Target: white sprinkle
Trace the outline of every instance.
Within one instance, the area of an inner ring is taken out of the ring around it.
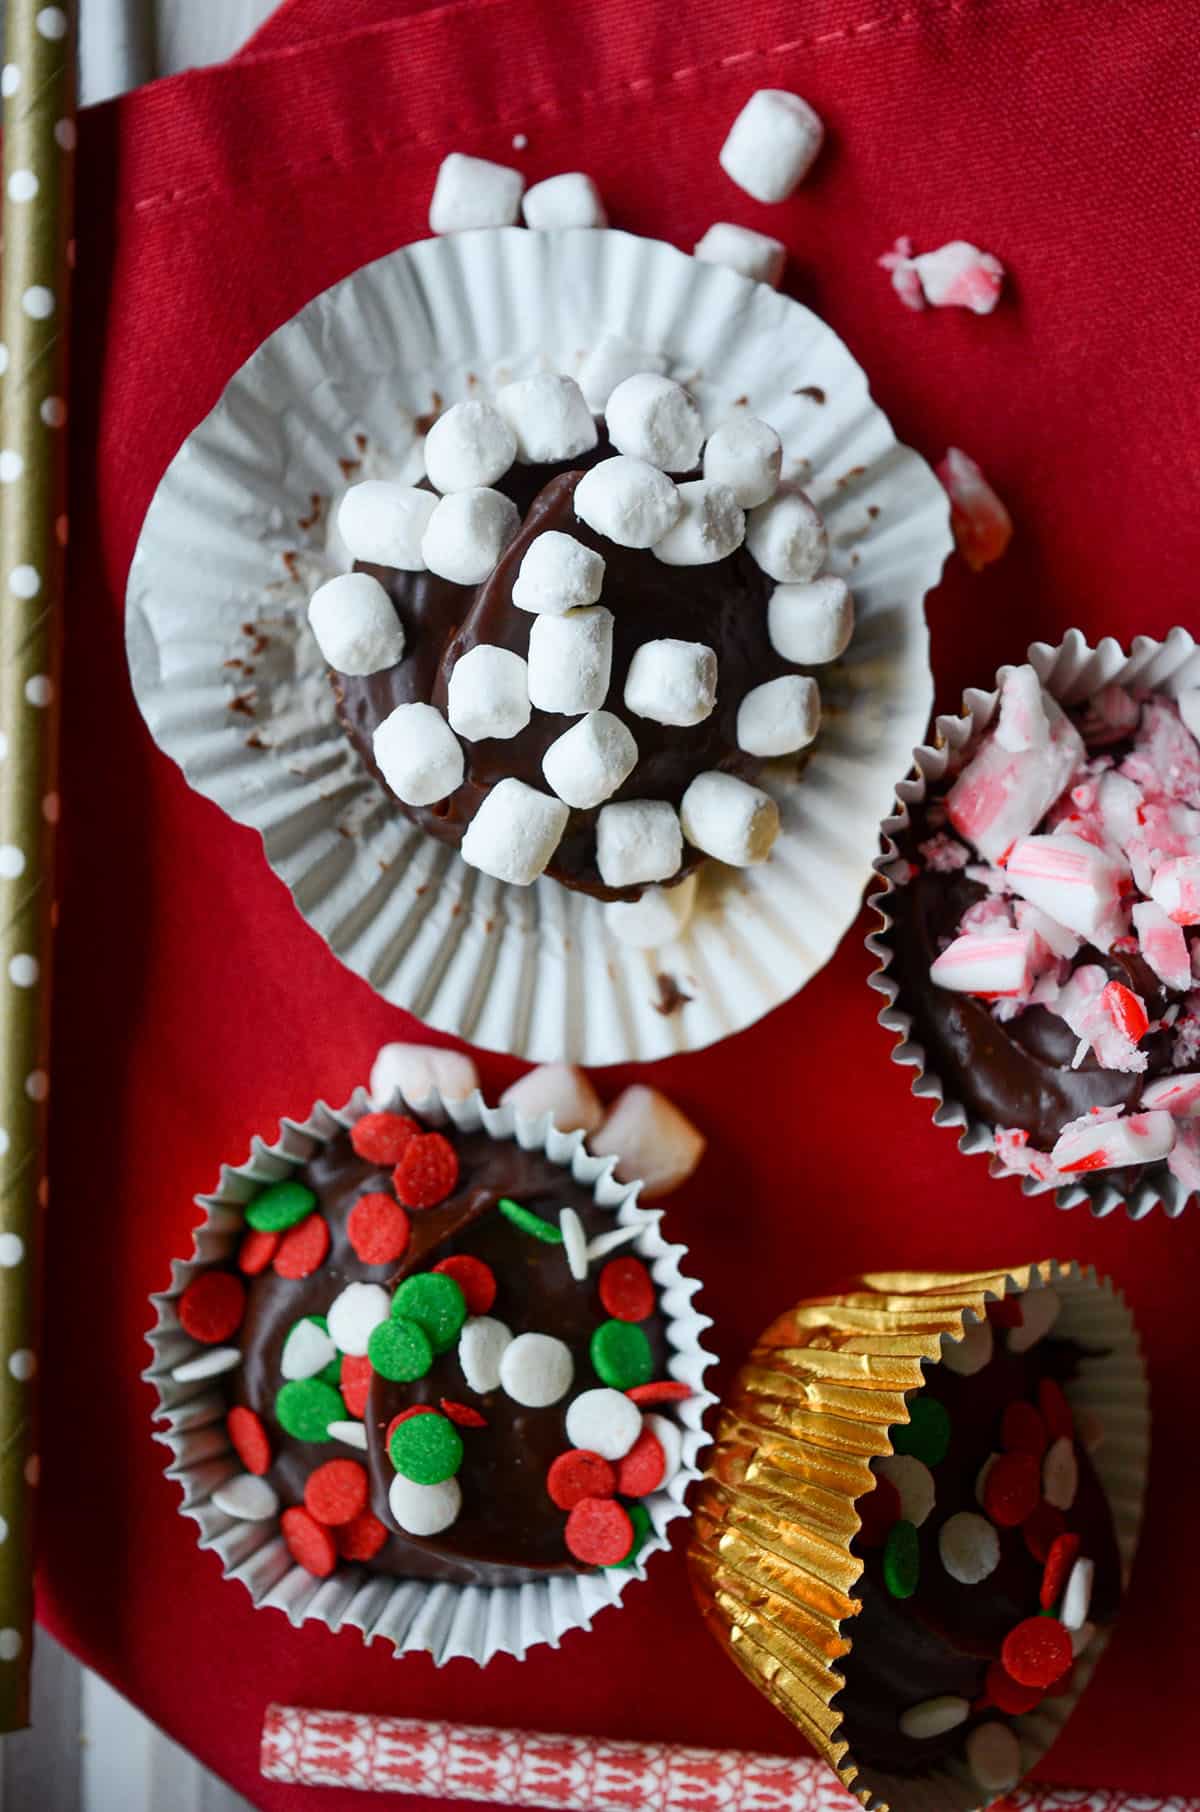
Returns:
[[[23,1260],[25,1249],[21,1236],[10,1232],[0,1233],[0,1267],[13,1268]]]
[[[501,1366],[504,1354],[513,1340],[512,1332],[506,1324],[492,1316],[468,1317],[460,1334],[458,1346],[459,1364],[469,1388],[477,1394],[484,1395],[498,1388],[501,1381]]]
[[[1061,1308],[1061,1301],[1057,1293],[1050,1286],[1026,1291],[1020,1298],[1023,1320],[1021,1325],[1008,1330],[1007,1344],[1010,1351],[1021,1354],[1033,1347],[1051,1330],[1058,1318]]]
[[[513,134],[512,143],[513,150],[524,150],[528,145],[528,139],[526,134],[522,133]]]
[[[22,988],[34,986],[39,976],[39,964],[36,958],[28,954],[20,953],[10,959],[8,967],[9,978],[14,985]]]
[[[24,460],[20,453],[12,449],[6,449],[0,450],[0,483],[8,484],[13,483],[20,479],[24,471]]]
[[[965,1585],[976,1585],[989,1577],[999,1563],[1000,1551],[997,1531],[989,1520],[972,1512],[958,1512],[942,1524],[938,1534],[939,1554],[945,1570],[957,1581]]]
[[[965,1327],[962,1338],[956,1341],[946,1334],[942,1338],[941,1364],[960,1377],[974,1375],[989,1363],[993,1353],[994,1339],[991,1324],[986,1318]]]
[[[67,410],[65,400],[57,395],[52,395],[43,400],[39,408],[40,417],[45,425],[55,429],[64,425],[67,417]]]
[[[328,1334],[334,1346],[345,1355],[360,1357],[366,1355],[370,1336],[376,1327],[388,1320],[390,1313],[390,1298],[388,1292],[379,1284],[356,1282],[346,1286],[327,1309]]]
[[[44,708],[49,705],[54,695],[53,683],[48,675],[33,675],[26,681],[24,690],[27,703],[36,708]]]
[[[967,1699],[953,1695],[942,1695],[921,1702],[908,1708],[900,1714],[898,1722],[901,1733],[908,1738],[920,1741],[940,1736],[964,1723],[970,1715],[970,1704]]]
[[[571,1402],[566,1413],[566,1431],[569,1442],[575,1447],[598,1453],[604,1458],[615,1461],[621,1458],[632,1448],[642,1429],[642,1415],[636,1404],[622,1392],[605,1387],[586,1390]]]
[[[520,1404],[533,1408],[542,1408],[559,1401],[570,1390],[573,1379],[574,1364],[570,1349],[564,1342],[554,1337],[528,1331],[516,1337],[506,1346],[500,1362],[500,1383],[507,1395]]]
[[[1063,1625],[1070,1631],[1081,1630],[1086,1624],[1090,1607],[1095,1569],[1094,1562],[1090,1559],[1082,1557],[1075,1561],[1068,1579],[1062,1602],[1060,1615]]]
[[[36,1069],[27,1076],[25,1083],[25,1092],[30,1099],[36,1102],[43,1102],[49,1095],[49,1078],[47,1072],[41,1069]]]
[[[61,150],[69,153],[75,149],[77,141],[77,132],[75,123],[72,119],[63,118],[56,122],[54,129],[55,139]]]
[[[7,185],[8,198],[15,203],[25,203],[30,201],[38,194],[39,184],[36,174],[31,169],[20,169],[13,172],[9,177]]]
[[[564,1252],[572,1278],[576,1281],[585,1281],[588,1275],[587,1243],[581,1220],[574,1209],[566,1207],[560,1211],[559,1224],[563,1239]]]
[[[1043,1494],[1047,1502],[1064,1512],[1072,1507],[1078,1488],[1078,1465],[1071,1437],[1061,1436],[1051,1444],[1043,1462]]]
[[[35,284],[26,289],[22,297],[22,309],[32,320],[46,320],[54,311],[56,304],[54,293],[47,287]]]
[[[892,1455],[880,1458],[875,1464],[876,1472],[891,1482],[899,1495],[901,1518],[919,1528],[924,1523],[933,1509],[936,1497],[936,1489],[933,1476],[928,1466],[912,1455]]]
[[[42,8],[36,16],[35,24],[39,34],[50,41],[59,41],[67,35],[68,23],[65,12],[61,7],[52,5]]]
[[[642,1226],[637,1224],[617,1227],[596,1236],[588,1243],[587,1256],[590,1263],[637,1239],[643,1230]]]
[[[40,575],[32,565],[22,563],[11,570],[9,576],[9,590],[18,598],[29,599],[37,595],[41,584]]]
[[[241,1362],[241,1350],[236,1347],[215,1347],[175,1366],[171,1374],[175,1381],[183,1383],[207,1379],[235,1369]]]
[[[346,1445],[365,1451],[368,1443],[365,1425],[362,1421],[351,1419],[330,1421],[327,1428],[328,1435]]]
[[[992,1468],[1000,1456],[994,1453],[989,1456],[980,1469],[975,1482],[974,1493],[977,1502],[982,1506],[984,1506],[986,1481]]]
[[[394,1521],[404,1532],[415,1536],[426,1537],[436,1535],[452,1525],[460,1513],[462,1499],[460,1485],[455,1477],[432,1485],[419,1484],[397,1473],[389,1489],[389,1508]]]
[[[6,1519],[0,1515],[0,1544],[7,1540],[9,1530],[9,1526]]]
[[[649,1413],[644,1418],[645,1425],[655,1435],[663,1449],[666,1464],[663,1477],[658,1488],[664,1489],[682,1466],[682,1432],[679,1426],[673,1419],[657,1413]]]
[[[9,1627],[0,1631],[0,1661],[11,1661],[16,1659],[22,1651],[22,1636],[17,1629]]]
[[[17,65],[9,63],[4,65],[0,80],[0,93],[5,98],[11,98],[19,89],[21,82],[21,72]]]
[[[978,1785],[986,1794],[993,1795],[1007,1792],[1017,1784],[1021,1774],[1021,1757],[1019,1741],[1014,1730],[997,1720],[979,1726],[968,1735],[965,1746],[968,1765]]]
[[[295,1324],[286,1337],[280,1359],[280,1372],[285,1380],[300,1380],[313,1377],[337,1357],[337,1348],[333,1339],[312,1319],[306,1317]]]
[[[243,1473],[232,1478],[215,1488],[211,1494],[211,1503],[226,1515],[244,1521],[264,1521],[276,1515],[279,1508],[278,1494],[266,1480],[249,1473]]]
[[[0,877],[12,879],[22,875],[26,866],[26,859],[21,849],[12,844],[0,845]]]

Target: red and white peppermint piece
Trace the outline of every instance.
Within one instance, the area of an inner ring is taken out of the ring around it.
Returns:
[[[911,1455],[890,1455],[879,1458],[875,1463],[875,1470],[894,1485],[900,1500],[900,1517],[918,1528],[926,1521],[934,1506],[936,1495],[934,1476],[927,1465]]]
[[[985,996],[1023,996],[1028,994],[1033,982],[1033,948],[1031,939],[1015,930],[999,930],[993,936],[970,933],[958,937],[931,963],[930,978],[936,985],[949,990]]]
[[[1129,871],[1125,861],[1068,832],[1024,837],[1013,846],[1004,867],[1011,889],[1045,911],[1052,919],[1104,950],[1126,929],[1123,894],[1129,883]]]
[[[1022,1317],[1021,1322],[1007,1331],[1007,1345],[1010,1351],[1023,1354],[1034,1346],[1055,1326],[1061,1311],[1061,1298],[1050,1285],[1038,1289],[1027,1290],[1020,1298]]]
[[[877,263],[891,274],[892,287],[905,306],[915,312],[921,312],[925,306],[924,292],[913,259],[913,242],[910,236],[897,237],[891,250],[879,256]]]
[[[995,732],[986,733],[975,753],[956,780],[946,799],[947,815],[958,834],[968,840],[990,862],[997,862],[1017,839],[1030,834],[1069,785],[1083,763],[1086,753],[1081,736],[1048,693],[1042,702],[1050,727],[1049,744],[1024,751],[1007,750],[997,739]],[[1019,684],[1010,677],[1005,684]]]
[[[1142,1091],[1142,1106],[1148,1110],[1160,1109],[1180,1118],[1200,1116],[1200,1071],[1165,1076],[1147,1084]]]
[[[1188,992],[1193,984],[1189,949],[1181,925],[1171,918],[1155,900],[1137,901],[1131,908],[1131,917],[1142,957],[1167,988]]]
[[[978,315],[989,314],[998,302],[1004,278],[1004,267],[995,256],[963,240],[955,240],[913,259],[913,265],[921,284],[925,299],[932,307],[963,307]]]
[[[987,1518],[965,1510],[951,1516],[940,1528],[938,1534],[939,1555],[946,1572],[956,1581],[965,1585],[978,1585],[995,1571],[1000,1559],[999,1539],[995,1527]]]
[[[996,742],[1009,751],[1018,752],[1045,748],[1050,740],[1051,726],[1044,704],[1046,695],[1035,670],[1029,663],[1008,669],[1001,690],[1000,707],[993,732]]]
[[[942,1341],[941,1362],[947,1369],[960,1376],[971,1376],[984,1368],[993,1356],[994,1338],[990,1322],[985,1319],[965,1326],[961,1339],[957,1340],[945,1335]]]
[[[958,550],[974,572],[1002,557],[1014,533],[1012,519],[1006,507],[987,479],[978,463],[960,449],[951,447],[934,469],[951,500],[951,524]]]
[[[1193,1119],[1177,1123],[1176,1139],[1167,1159],[1168,1168],[1186,1189],[1200,1192],[1200,1121]]]
[[[987,1795],[992,1796],[1008,1792],[1017,1784],[1022,1772],[1020,1744],[1015,1731],[1008,1725],[995,1720],[978,1726],[967,1736],[965,1748],[968,1766],[978,1785]]]
[[[901,1712],[898,1722],[901,1733],[911,1739],[921,1741],[940,1736],[964,1723],[970,1715],[970,1704],[968,1700],[956,1695],[942,1695],[919,1702]]]
[[[1177,925],[1186,926],[1200,924],[1200,856],[1174,857],[1162,863],[1155,872],[1151,890],[1151,897]]]
[[[1176,1128],[1170,1115],[1162,1111],[1120,1117],[1114,1121],[1083,1125],[1074,1123],[1061,1134],[1050,1155],[1052,1163],[1066,1176],[1132,1164],[1146,1164],[1167,1156],[1175,1142]]]
[[[1064,1511],[1070,1510],[1077,1494],[1079,1475],[1073,1441],[1069,1437],[1062,1436],[1052,1443],[1043,1460],[1042,1475],[1043,1496],[1049,1504]]]

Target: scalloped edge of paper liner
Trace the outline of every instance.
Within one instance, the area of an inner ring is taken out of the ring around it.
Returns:
[[[1144,1220],[1159,1203],[1171,1219],[1182,1214],[1193,1194],[1162,1164],[1162,1177],[1141,1180],[1128,1198],[1100,1172],[1066,1186],[1011,1175],[995,1157],[993,1127],[971,1117],[963,1104],[947,1098],[941,1079],[926,1067],[926,1049],[912,1037],[912,1016],[898,1002],[903,988],[892,972],[894,953],[888,936],[895,922],[887,902],[906,883],[897,839],[910,825],[910,808],[924,801],[930,783],[943,779],[952,752],[957,752],[989,724],[998,704],[1000,686],[1012,666],[1000,667],[993,690],[966,689],[961,713],[936,717],[934,742],[913,749],[913,772],[896,787],[896,809],[882,823],[880,833],[884,848],[872,866],[883,884],[866,898],[882,922],[865,940],[867,950],[880,963],[868,978],[868,985],[886,998],[876,1022],[897,1036],[890,1061],[917,1071],[910,1088],[913,1096],[933,1102],[932,1121],[938,1127],[959,1131],[958,1149],[966,1155],[989,1155],[989,1175],[999,1180],[1018,1181],[1026,1197],[1054,1191],[1055,1206],[1064,1210],[1087,1202],[1094,1217],[1105,1217],[1126,1203],[1129,1219]],[[1134,637],[1129,654],[1114,638],[1104,638],[1094,649],[1081,630],[1071,629],[1057,646],[1034,641],[1025,652],[1044,686],[1060,703],[1076,703],[1110,683],[1140,684],[1168,693],[1181,675],[1200,685],[1200,647],[1186,629],[1177,626],[1161,641],[1148,636]]]
[[[153,1436],[172,1451],[165,1474],[182,1488],[180,1512],[198,1524],[200,1548],[217,1552],[225,1577],[244,1585],[256,1607],[282,1610],[295,1628],[315,1620],[332,1631],[356,1627],[365,1641],[390,1640],[397,1654],[427,1651],[437,1665],[463,1657],[484,1665],[499,1653],[521,1658],[541,1642],[556,1648],[570,1630],[588,1629],[598,1612],[620,1602],[629,1583],[644,1578],[650,1555],[669,1546],[666,1529],[678,1517],[690,1515],[684,1496],[700,1475],[696,1457],[711,1441],[702,1419],[717,1397],[703,1386],[704,1372],[716,1359],[700,1342],[711,1321],[692,1306],[701,1284],[682,1273],[687,1247],[666,1242],[661,1232],[662,1211],[638,1207],[639,1182],[621,1184],[614,1176],[616,1158],[595,1158],[585,1150],[583,1132],[561,1133],[546,1112],[534,1118],[486,1104],[479,1089],[463,1100],[445,1100],[438,1092],[403,1103],[430,1123],[484,1130],[568,1167],[576,1183],[592,1188],[597,1205],[612,1209],[615,1224],[641,1224],[643,1231],[631,1248],[649,1264],[667,1321],[668,1373],[692,1385],[694,1394],[676,1406],[683,1437],[683,1464],[668,1485],[644,1500],[653,1526],[633,1568],[562,1575],[506,1587],[467,1586],[399,1579],[344,1562],[324,1581],[294,1563],[278,1530],[278,1517],[255,1523],[232,1518],[211,1504],[211,1491],[243,1469],[228,1440],[225,1424],[228,1405],[219,1380],[180,1384],[171,1377],[172,1367],[207,1350],[181,1330],[174,1304],[196,1272],[229,1256],[244,1231],[243,1206],[263,1185],[289,1175],[373,1104],[361,1086],[340,1109],[319,1101],[302,1123],[283,1117],[275,1143],[255,1137],[245,1163],[221,1166],[217,1191],[194,1198],[206,1217],[194,1233],[191,1260],[172,1260],[171,1287],[150,1297],[157,1321],[146,1337],[155,1359],[141,1376],[158,1391],[155,1419],[167,1425]]]

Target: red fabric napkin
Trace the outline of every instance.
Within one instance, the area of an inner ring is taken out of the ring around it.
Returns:
[[[315,292],[365,261],[422,233],[437,162],[452,147],[519,162],[531,178],[582,165],[597,177],[616,224],[690,246],[715,217],[767,228],[793,247],[792,286],[847,338],[900,432],[933,458],[954,442],[984,462],[1019,525],[1009,557],[978,579],[956,565],[929,607],[941,707],[1041,636],[1159,633],[1195,611],[1195,98],[1186,0],[809,1],[582,0],[561,9],[515,0],[409,8],[294,0],[238,62],[170,80],[82,118],[62,882],[45,1337],[40,1606],[45,1623],[260,1807],[295,1807],[296,1794],[258,1779],[257,1740],[266,1700],[788,1750],[799,1740],[698,1631],[678,1553],[557,1655],[444,1670],[258,1612],[198,1546],[150,1434],[145,1299],[189,1245],[193,1194],[280,1116],[350,1092],[379,1042],[417,1029],[337,964],[266,869],[257,840],[190,791],[152,744],[130,698],[122,642],[123,585],[143,514],[168,460],[254,346]],[[1117,1274],[1139,1313],[1153,1370],[1157,1432],[1148,1524],[1127,1610],[1109,1656],[1046,1773],[1152,1793],[1200,1791],[1186,1645],[1200,1616],[1188,1445],[1193,1439],[1200,1209],[1176,1224],[1059,1215],[960,1155],[893,1065],[865,983],[862,924],[803,995],[736,1039],[653,1072],[710,1134],[709,1158],[669,1211],[676,1236],[690,1242],[726,1368],[791,1297],[827,1289],[859,1267],[973,1267],[1068,1252]],[[828,121],[831,139],[812,178],[789,203],[762,210],[723,178],[715,157],[732,114],[763,84],[801,90]],[[962,234],[1000,253],[1013,280],[994,318],[903,311],[873,260],[902,231],[925,248]],[[517,1066],[494,1058],[484,1075],[498,1089]],[[353,1795],[327,1792],[328,1812],[351,1812]]]

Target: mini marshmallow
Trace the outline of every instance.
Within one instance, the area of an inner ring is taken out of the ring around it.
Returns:
[[[681,822],[686,839],[709,856],[736,867],[751,866],[766,860],[780,830],[778,806],[768,794],[731,775],[715,769],[698,775],[687,787],[680,806]]]
[[[528,684],[530,702],[539,710],[560,715],[575,716],[601,708],[608,694],[611,678],[613,634],[613,613],[599,605],[573,610],[568,616],[537,616],[529,629]]]
[[[899,1496],[901,1518],[917,1527],[922,1526],[932,1511],[936,1500],[936,1488],[931,1470],[923,1462],[911,1455],[888,1455],[876,1460],[875,1471],[893,1485]]]
[[[1000,1558],[1000,1545],[996,1528],[986,1517],[967,1511],[952,1515],[941,1526],[938,1533],[939,1556],[947,1573],[960,1584],[977,1585],[994,1573]]]
[[[570,228],[603,228],[608,224],[606,211],[600,193],[591,177],[581,172],[568,172],[540,181],[525,192],[522,209],[525,222],[530,229],[541,231]]]
[[[1050,1154],[1052,1165],[1065,1174],[1153,1162],[1168,1156],[1175,1142],[1176,1130],[1172,1117],[1165,1112],[1156,1111],[1127,1116],[1110,1122],[1099,1121],[1068,1128],[1059,1137]]]
[[[516,436],[518,461],[526,464],[563,462],[595,447],[598,441],[595,422],[577,382],[572,378],[556,373],[539,373],[505,386],[497,395],[495,402]]]
[[[549,1111],[555,1127],[563,1133],[582,1129],[586,1134],[595,1131],[603,1119],[605,1109],[585,1073],[577,1067],[558,1063],[536,1067],[512,1084],[500,1097],[500,1103],[529,1118],[536,1118]]]
[[[403,628],[388,594],[380,582],[367,573],[351,572],[336,576],[317,589],[308,605],[308,620],[325,662],[339,673],[358,676],[372,674],[395,665],[403,655],[405,640]]]
[[[522,657],[503,647],[479,643],[456,661],[450,672],[447,691],[447,712],[451,728],[464,740],[507,739],[519,734],[530,722],[531,710],[527,663]]]
[[[941,1362],[949,1370],[960,1376],[971,1376],[984,1368],[990,1361],[994,1348],[994,1337],[990,1322],[985,1319],[965,1327],[962,1338],[956,1341],[949,1336],[942,1336]]]
[[[247,1473],[242,1473],[224,1482],[212,1491],[210,1501],[220,1512],[237,1519],[247,1521],[263,1521],[275,1516],[279,1509],[279,1497],[271,1485],[263,1478]]]
[[[285,1380],[299,1380],[313,1377],[337,1357],[337,1349],[333,1340],[313,1319],[305,1318],[294,1325],[285,1339],[280,1358],[280,1372]]]
[[[436,1089],[446,1101],[464,1100],[481,1085],[478,1072],[471,1058],[465,1054],[423,1044],[392,1042],[381,1047],[372,1066],[369,1089],[373,1107],[388,1108],[398,1093],[406,1102],[421,1105]]]
[[[567,1207],[560,1210],[559,1225],[564,1253],[571,1276],[577,1282],[585,1282],[588,1276],[589,1264],[587,1253],[587,1242],[582,1222],[574,1209]]]
[[[965,1698],[954,1695],[942,1695],[923,1701],[904,1710],[897,1720],[900,1731],[906,1737],[920,1741],[940,1736],[966,1722],[971,1712],[970,1702]]]
[[[367,1447],[367,1435],[365,1425],[362,1421],[354,1419],[330,1421],[327,1426],[327,1432],[330,1438],[337,1440],[348,1446],[365,1451]]]
[[[506,777],[496,784],[481,803],[462,840],[460,852],[464,860],[488,875],[515,885],[530,885],[545,869],[558,846],[570,816],[566,805],[513,777]]]
[[[421,551],[421,541],[438,498],[432,491],[383,480],[366,480],[349,488],[338,506],[336,524],[338,532],[352,558],[409,571],[425,570],[425,561]]]
[[[687,473],[698,465],[704,434],[699,408],[685,388],[670,378],[655,373],[638,373],[626,379],[612,391],[604,413],[610,440],[621,454],[645,461],[662,471]]]
[[[964,1744],[968,1766],[979,1788],[990,1797],[1009,1792],[1020,1780],[1022,1769],[1020,1743],[1015,1731],[1008,1725],[998,1721],[989,1721],[978,1726],[969,1733]]]
[[[736,118],[718,156],[722,168],[735,184],[761,203],[772,203],[784,200],[808,174],[820,151],[824,136],[823,122],[812,107],[799,96],[776,88],[755,91]]]
[[[241,1349],[236,1347],[213,1347],[193,1358],[176,1365],[172,1370],[171,1376],[175,1381],[183,1383],[197,1381],[220,1375],[236,1368],[241,1362]]]
[[[523,557],[512,591],[512,602],[518,608],[531,613],[561,616],[570,611],[597,603],[601,595],[605,568],[603,557],[568,534],[555,530],[548,530],[532,539]]]
[[[1074,1502],[1078,1487],[1078,1464],[1072,1439],[1068,1436],[1061,1436],[1052,1443],[1043,1460],[1042,1475],[1043,1496],[1048,1503],[1063,1511],[1069,1510]]]
[[[424,457],[427,476],[438,492],[449,493],[493,485],[508,472],[516,457],[516,438],[506,419],[490,403],[475,398],[455,404],[437,419],[429,429],[424,442]]]
[[[750,509],[771,500],[779,486],[782,460],[782,443],[776,431],[759,418],[740,412],[733,415],[710,436],[705,448],[703,468],[706,480],[729,485],[742,509]]]
[[[615,1175],[622,1182],[642,1181],[641,1198],[649,1201],[677,1189],[695,1170],[707,1144],[703,1135],[667,1097],[647,1085],[635,1084],[625,1089],[610,1106],[600,1130],[588,1141],[594,1156],[617,1156]]]
[[[833,575],[825,575],[810,583],[777,584],[768,605],[768,635],[774,649],[785,660],[804,665],[824,664],[841,657],[852,638],[855,621],[854,600],[844,581]]]
[[[677,873],[682,863],[682,833],[677,810],[667,801],[634,800],[603,806],[597,819],[596,840],[597,868],[606,887],[627,887],[665,880]]]
[[[567,1437],[573,1447],[597,1453],[611,1461],[619,1460],[631,1449],[641,1432],[644,1421],[640,1410],[624,1393],[607,1387],[586,1390],[573,1400],[567,1408],[565,1422]]]
[[[635,651],[627,670],[624,692],[625,707],[634,714],[651,721],[674,726],[692,726],[709,717],[716,703],[718,663],[715,651],[706,644],[665,638],[642,643]]]
[[[329,1306],[326,1317],[330,1339],[340,1352],[349,1356],[361,1357],[367,1353],[369,1338],[374,1329],[388,1320],[390,1312],[390,1295],[380,1284],[356,1282],[346,1286]]]
[[[1154,875],[1150,891],[1152,898],[1176,925],[1187,926],[1200,924],[1200,856],[1172,857],[1161,863]]]
[[[611,901],[604,906],[605,925],[618,940],[634,948],[657,949],[673,941],[685,928],[692,914],[697,888],[697,876],[693,873],[680,883],[670,887],[647,886],[637,901]]]
[[[463,782],[464,764],[462,748],[437,708],[421,702],[398,705],[375,729],[372,740],[375,759],[388,787],[405,803],[414,807],[432,804],[454,792]]]
[[[515,169],[460,153],[452,153],[446,157],[439,168],[429,212],[429,224],[432,234],[443,234],[478,228],[516,225],[525,178]]]
[[[456,1521],[461,1509],[462,1499],[461,1488],[457,1479],[452,1477],[432,1485],[420,1484],[398,1473],[393,1477],[388,1494],[388,1507],[393,1520],[404,1533],[419,1537],[430,1537],[441,1533]]]
[[[1031,990],[1033,979],[1033,947],[1031,938],[1014,929],[1001,929],[993,934],[968,932],[956,938],[930,965],[930,980],[939,988],[978,995],[1008,995],[1025,998]]]
[[[1053,919],[1105,951],[1125,929],[1123,894],[1130,873],[1124,860],[1069,832],[1058,831],[1053,834],[1023,837],[1014,843],[1004,866],[1010,890],[1030,901]]]
[[[502,1359],[513,1339],[512,1331],[501,1320],[488,1316],[468,1317],[460,1333],[457,1352],[459,1364],[469,1388],[478,1395],[485,1395],[500,1387]]]
[[[422,539],[422,555],[429,570],[457,584],[476,585],[488,577],[503,551],[519,530],[520,518],[516,504],[501,492],[485,488],[473,488],[444,495],[436,504]]]
[[[527,1332],[519,1335],[506,1346],[500,1362],[500,1384],[506,1394],[516,1402],[531,1408],[544,1408],[560,1400],[570,1390],[574,1373],[574,1364],[570,1349],[561,1339],[534,1332]]]
[[[1095,1568],[1094,1561],[1085,1557],[1080,1557],[1075,1561],[1068,1579],[1061,1606],[1060,1618],[1065,1628],[1072,1632],[1085,1627],[1090,1606]]]
[[[677,488],[662,471],[642,460],[619,455],[600,462],[586,472],[575,489],[573,502],[577,516],[595,531],[620,545],[633,548],[648,548],[663,538],[678,518],[683,507]]]
[[[809,676],[785,675],[759,685],[746,693],[738,709],[736,730],[738,746],[750,754],[766,758],[786,755],[807,747],[814,739],[820,726],[821,706],[818,683]]]
[[[629,376],[644,372],[664,373],[668,362],[664,355],[647,350],[617,335],[607,334],[586,354],[579,372],[578,380],[589,407],[596,413],[603,412],[614,389]]]
[[[1006,1343],[1009,1350],[1016,1353],[1023,1353],[1029,1350],[1048,1334],[1057,1322],[1062,1306],[1059,1294],[1048,1285],[1038,1290],[1026,1291],[1020,1298],[1022,1319],[1019,1325],[1008,1330]]]
[[[805,584],[816,578],[827,558],[828,546],[826,531],[819,511],[803,491],[793,488],[781,490],[748,513],[745,542],[748,550],[760,568],[778,582],[793,585]]]
[[[663,1450],[665,1465],[664,1474],[658,1489],[664,1489],[668,1487],[672,1479],[679,1471],[683,1462],[683,1444],[681,1427],[673,1419],[657,1413],[644,1415],[644,1426],[652,1432]]]
[[[783,273],[787,255],[786,248],[782,242],[767,235],[730,223],[720,222],[710,226],[694,248],[694,256],[700,261],[728,267],[746,278],[776,287]]]
[[[729,556],[741,545],[745,535],[745,515],[730,486],[705,479],[679,484],[678,491],[683,507],[677,522],[653,548],[654,556],[665,564],[673,566],[694,566],[711,564]]]
[[[1005,749],[994,733],[986,735],[946,797],[947,813],[954,829],[990,861],[996,861],[1015,841],[1031,832],[1070,783],[1086,754],[1080,733],[1048,694],[1043,694],[1042,704],[1050,725],[1049,744],[1018,752]]]
[[[592,809],[611,797],[631,774],[638,760],[637,742],[621,719],[606,710],[592,710],[546,748],[542,763],[543,773],[555,793],[571,807],[582,810]]]

